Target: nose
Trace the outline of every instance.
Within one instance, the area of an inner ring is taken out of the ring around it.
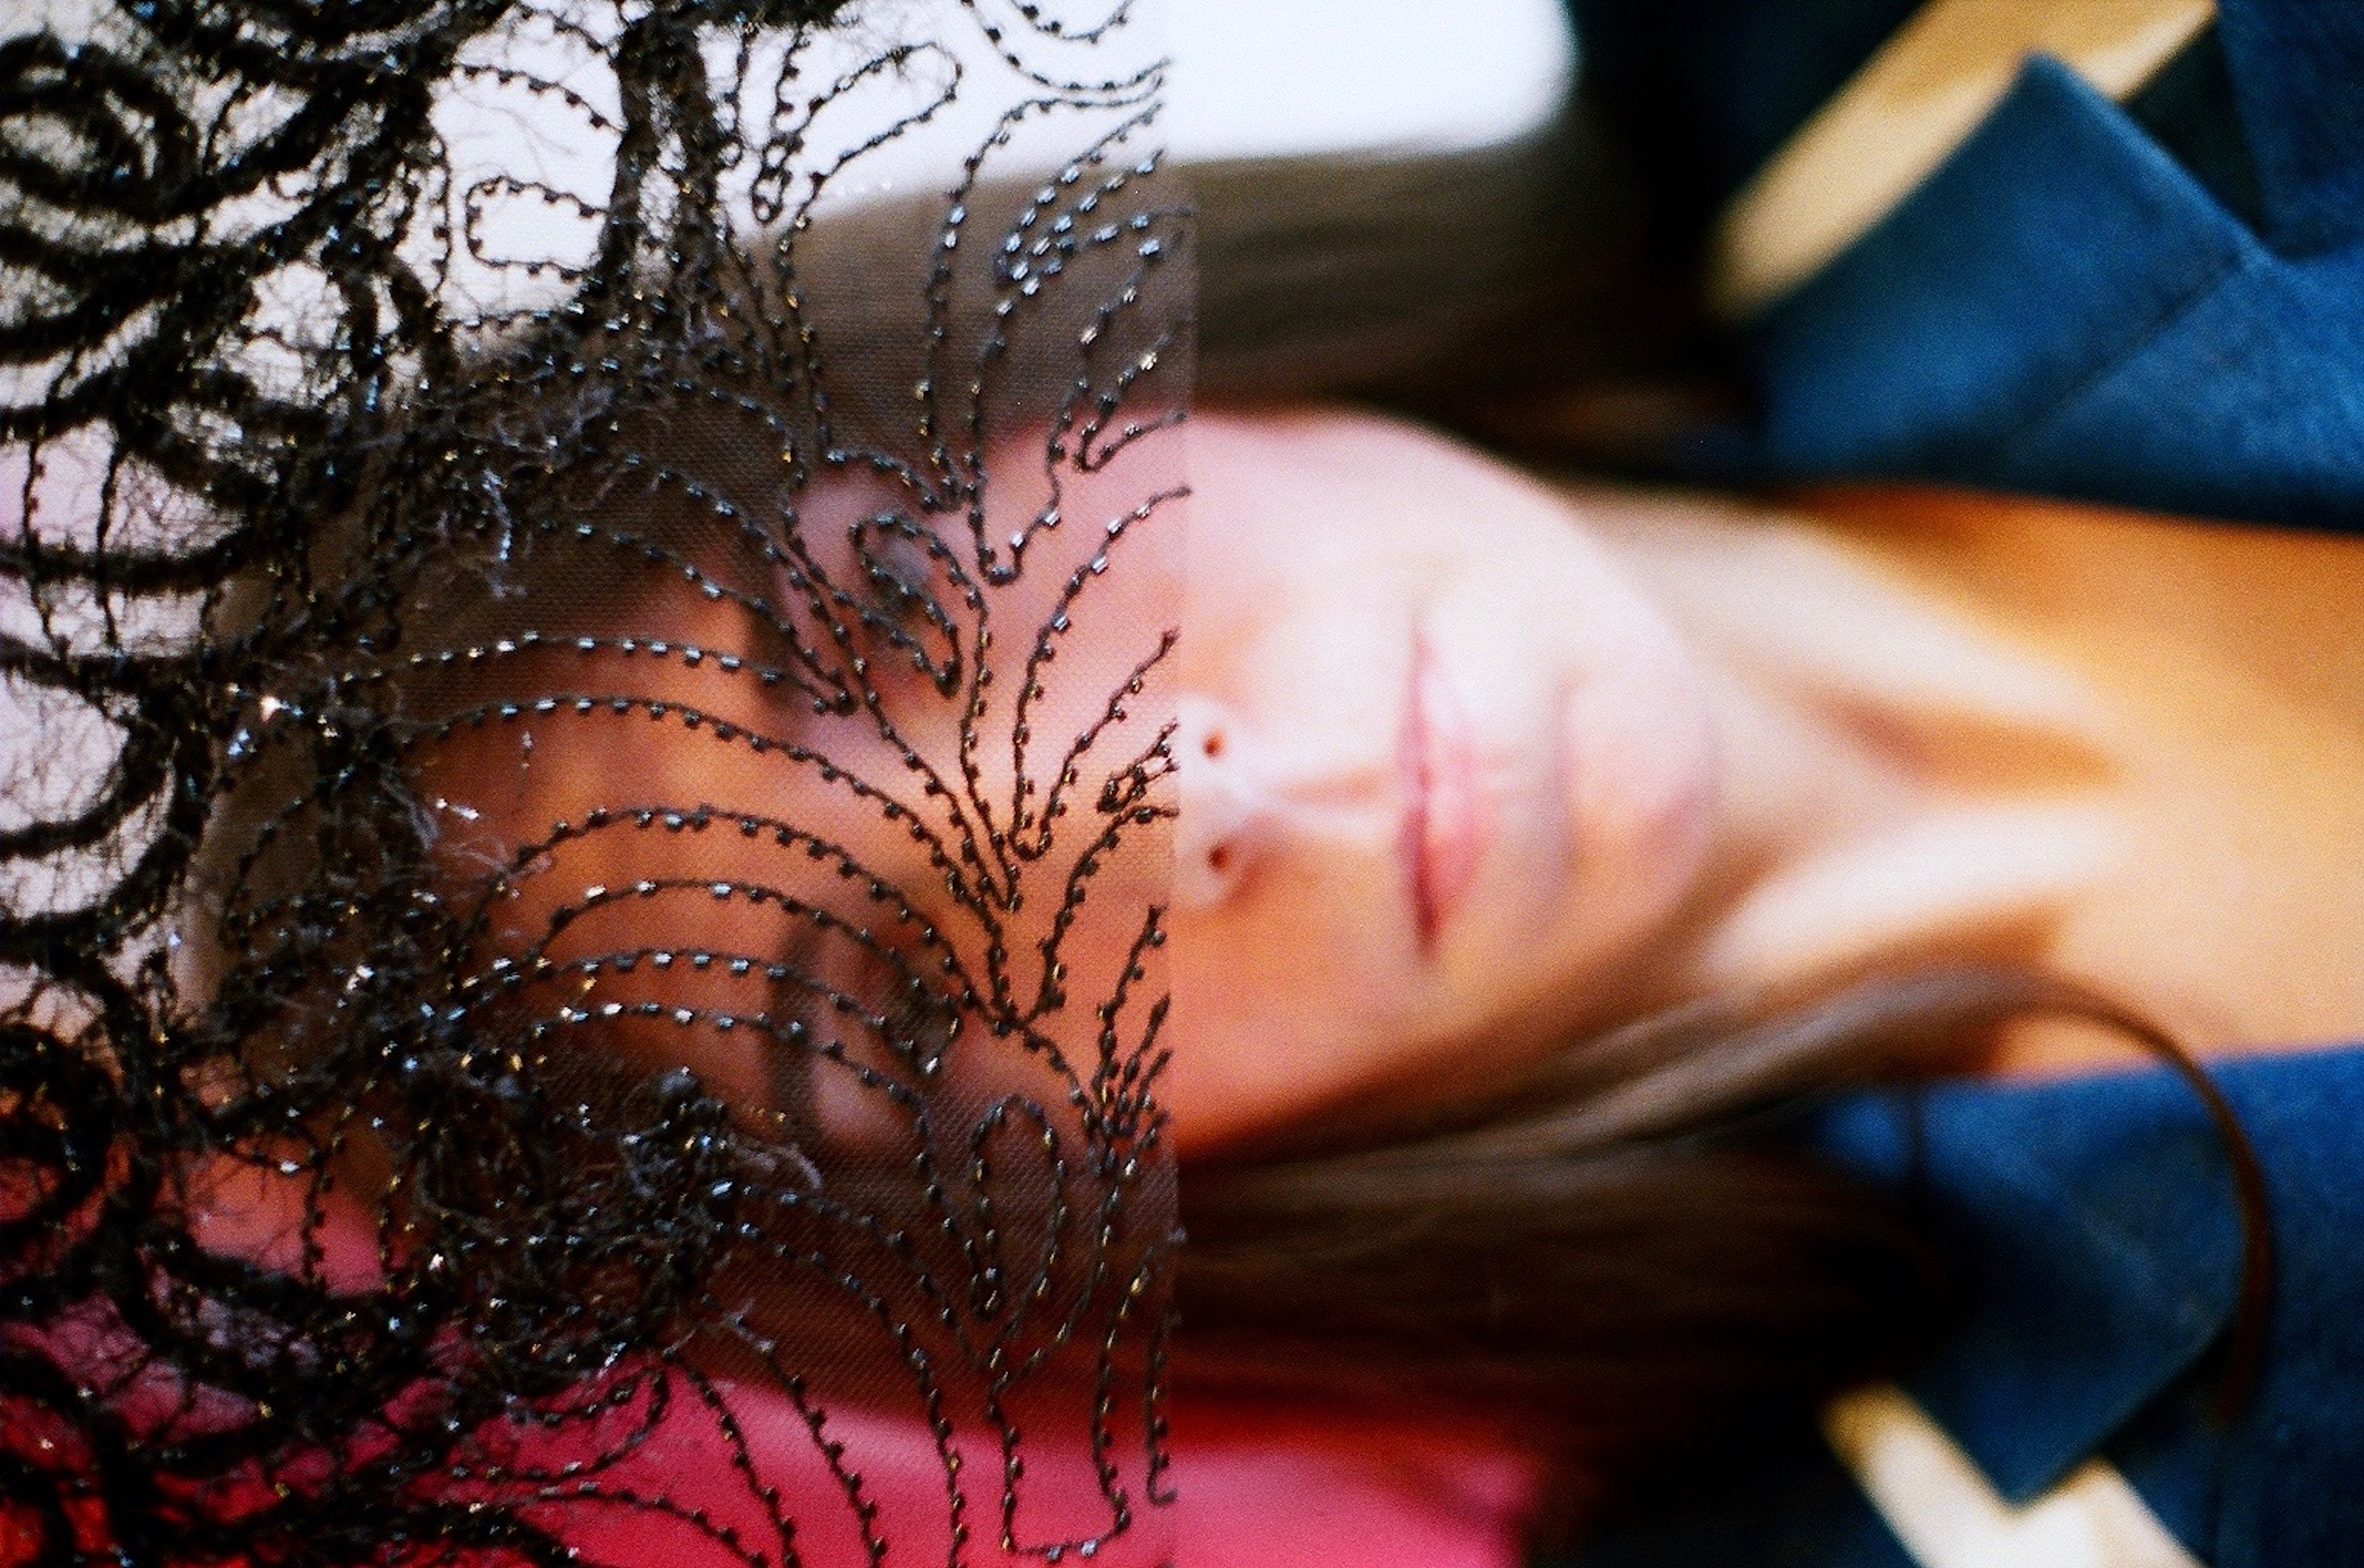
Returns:
[[[1180,813],[1176,834],[1175,899],[1178,908],[1201,911],[1222,904],[1239,884],[1253,854],[1263,815],[1257,793],[1239,753],[1232,717],[1221,705],[1187,695],[1178,704],[1176,738],[1180,750]]]

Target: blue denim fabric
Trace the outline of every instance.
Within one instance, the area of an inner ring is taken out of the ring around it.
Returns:
[[[1912,1180],[1912,1139],[1924,1140],[1928,1187],[1962,1230],[1979,1290],[1968,1317],[1935,1358],[1902,1385],[1954,1436],[2008,1499],[2023,1503],[2059,1480],[2216,1342],[2233,1308],[2241,1268],[2238,1211],[2220,1138],[2186,1085],[2165,1074],[2084,1082],[2021,1095],[1983,1087],[1853,1103],[1828,1118],[1823,1139],[1843,1160],[1897,1185]]]
[[[1844,255],[1774,307],[1753,332],[1766,408],[1759,460],[1778,476],[1905,476],[2055,495],[2171,512],[2314,526],[2364,527],[2364,247],[2353,236],[2364,202],[2355,206],[2346,243],[2304,253],[2279,250],[2228,211],[2124,113],[2058,63],[2039,57],[2028,62],[2009,95],[1946,163]],[[2316,187],[2277,193],[2259,157],[2259,183],[2272,228],[2322,239],[2333,220],[2309,200]],[[2345,61],[2351,82],[2364,81],[2364,33]]]
[[[2260,202],[2260,226],[2243,222],[2122,109],[2052,59],[2034,58],[1986,123],[1862,239],[1771,309],[1751,333],[1765,405],[1756,462],[1778,479],[1871,474],[1958,483],[2202,516],[2328,528],[2364,528],[2364,6],[2273,0],[2226,0],[2219,29]]]
[[[2343,1568],[2364,1561],[2364,1184],[2355,1169],[2364,1118],[2364,1048],[2227,1062],[2213,1073],[2257,1147],[2268,1175],[2276,1250],[2261,1378],[2236,1418],[2219,1427],[2210,1414],[2240,1273],[2238,1223],[2223,1143],[2191,1090],[2163,1070],[2035,1085],[1978,1083],[1845,1101],[1822,1118],[1814,1136],[1834,1156],[1879,1180],[1905,1185],[1960,1226],[1980,1282],[1963,1325],[1904,1385],[2010,1498],[2025,1501],[2090,1454],[2111,1460],[2198,1559],[2217,1568]],[[1687,1489],[1695,1500],[1625,1525],[1568,1561],[1584,1568],[1811,1562],[1828,1568],[1892,1568],[1907,1560],[1827,1453],[1803,1433],[1791,1445],[1750,1457],[1748,1473]]]
[[[2221,0],[2213,38],[2229,84],[2223,135],[2243,164],[2239,193],[2212,192],[2132,115],[2050,60],[2031,60],[2004,102],[1922,185],[1832,264],[1770,308],[1745,338],[1762,414],[1750,427],[1701,431],[1688,448],[1693,467],[1718,479],[1910,478],[2062,496],[2191,515],[2350,529],[2364,528],[2364,5],[2356,0]],[[1911,11],[1895,0],[1573,0],[1595,100],[1622,128],[1678,229],[1704,218]]]

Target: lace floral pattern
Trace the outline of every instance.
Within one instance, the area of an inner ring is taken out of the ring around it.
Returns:
[[[0,40],[0,1561],[880,1562],[1160,1559],[1160,1376],[1174,1196],[1157,1106],[1182,403],[1189,368],[1181,225],[1154,150],[1163,66],[1125,9],[742,0],[56,0]]]

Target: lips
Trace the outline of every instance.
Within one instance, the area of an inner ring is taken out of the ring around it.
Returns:
[[[1424,634],[1414,633],[1409,695],[1401,746],[1404,802],[1402,848],[1416,929],[1422,951],[1430,951],[1465,895],[1478,865],[1483,832],[1474,738],[1466,710],[1442,670]]]

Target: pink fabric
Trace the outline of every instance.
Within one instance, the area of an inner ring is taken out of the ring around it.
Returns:
[[[1420,1423],[1186,1407],[1176,1417],[1176,1568],[1514,1568],[1539,1479],[1535,1462],[1500,1435],[1480,1427],[1438,1421]]]
[[[1003,1549],[1003,1455],[988,1427],[974,1426],[954,1443],[967,1550],[955,1558],[947,1464],[921,1418],[822,1399],[808,1411],[786,1390],[627,1364],[555,1404],[564,1420],[501,1422],[473,1434],[480,1483],[434,1478],[420,1484],[448,1502],[493,1501],[518,1507],[595,1562],[619,1568],[735,1568],[775,1558],[779,1540],[760,1493],[775,1488],[800,1568],[874,1568],[854,1496],[866,1506],[887,1565],[965,1562],[978,1568],[1042,1568],[1043,1544],[1106,1532],[1112,1516],[1087,1431],[1023,1418],[1015,1555]],[[1133,1502],[1133,1526],[1092,1555],[1095,1568],[1511,1568],[1537,1482],[1534,1463],[1496,1430],[1468,1421],[1388,1419],[1182,1399],[1171,1412],[1172,1506],[1148,1508],[1138,1426],[1116,1433],[1117,1484]],[[212,1188],[208,1243],[292,1267],[305,1255],[289,1212],[273,1202],[295,1191],[229,1172]],[[377,1273],[375,1232],[357,1209],[334,1206],[308,1262],[347,1288],[367,1288]],[[151,1376],[118,1388],[117,1408],[136,1424],[168,1423],[186,1432],[222,1414]],[[104,1321],[59,1329],[77,1341],[68,1363],[119,1365],[122,1348]],[[260,1475],[197,1504],[217,1518],[271,1503]],[[29,1548],[25,1523],[0,1507],[0,1568]],[[93,1551],[106,1546],[104,1519],[78,1507],[77,1532]]]
[[[1097,1555],[1100,1562],[1154,1563],[1171,1554],[1176,1568],[1513,1568],[1534,1483],[1533,1465],[1499,1440],[1468,1429],[1186,1407],[1176,1417],[1172,1507],[1136,1514],[1137,1529]],[[951,1562],[945,1467],[920,1423],[839,1407],[816,1428],[787,1396],[765,1387],[720,1383],[711,1392],[742,1434],[754,1472],[780,1489],[799,1522],[795,1545],[806,1568],[869,1568],[871,1558],[821,1444],[841,1442],[845,1462],[858,1468],[891,1564]],[[710,1529],[735,1528],[747,1541],[764,1539],[760,1514],[716,1412],[682,1410],[629,1461],[598,1477],[600,1497],[553,1507],[540,1517],[592,1560],[640,1568],[686,1568],[730,1560]],[[1026,1445],[1019,1554],[1002,1551],[998,1510],[1000,1453],[991,1442],[965,1442],[958,1450],[967,1487],[968,1562],[983,1566],[1043,1562],[1027,1545],[1093,1532],[1108,1517],[1087,1444],[1078,1435],[1036,1433]],[[643,1491],[705,1512],[705,1522],[638,1511],[609,1499]],[[549,1464],[563,1455],[519,1450],[512,1458]]]

